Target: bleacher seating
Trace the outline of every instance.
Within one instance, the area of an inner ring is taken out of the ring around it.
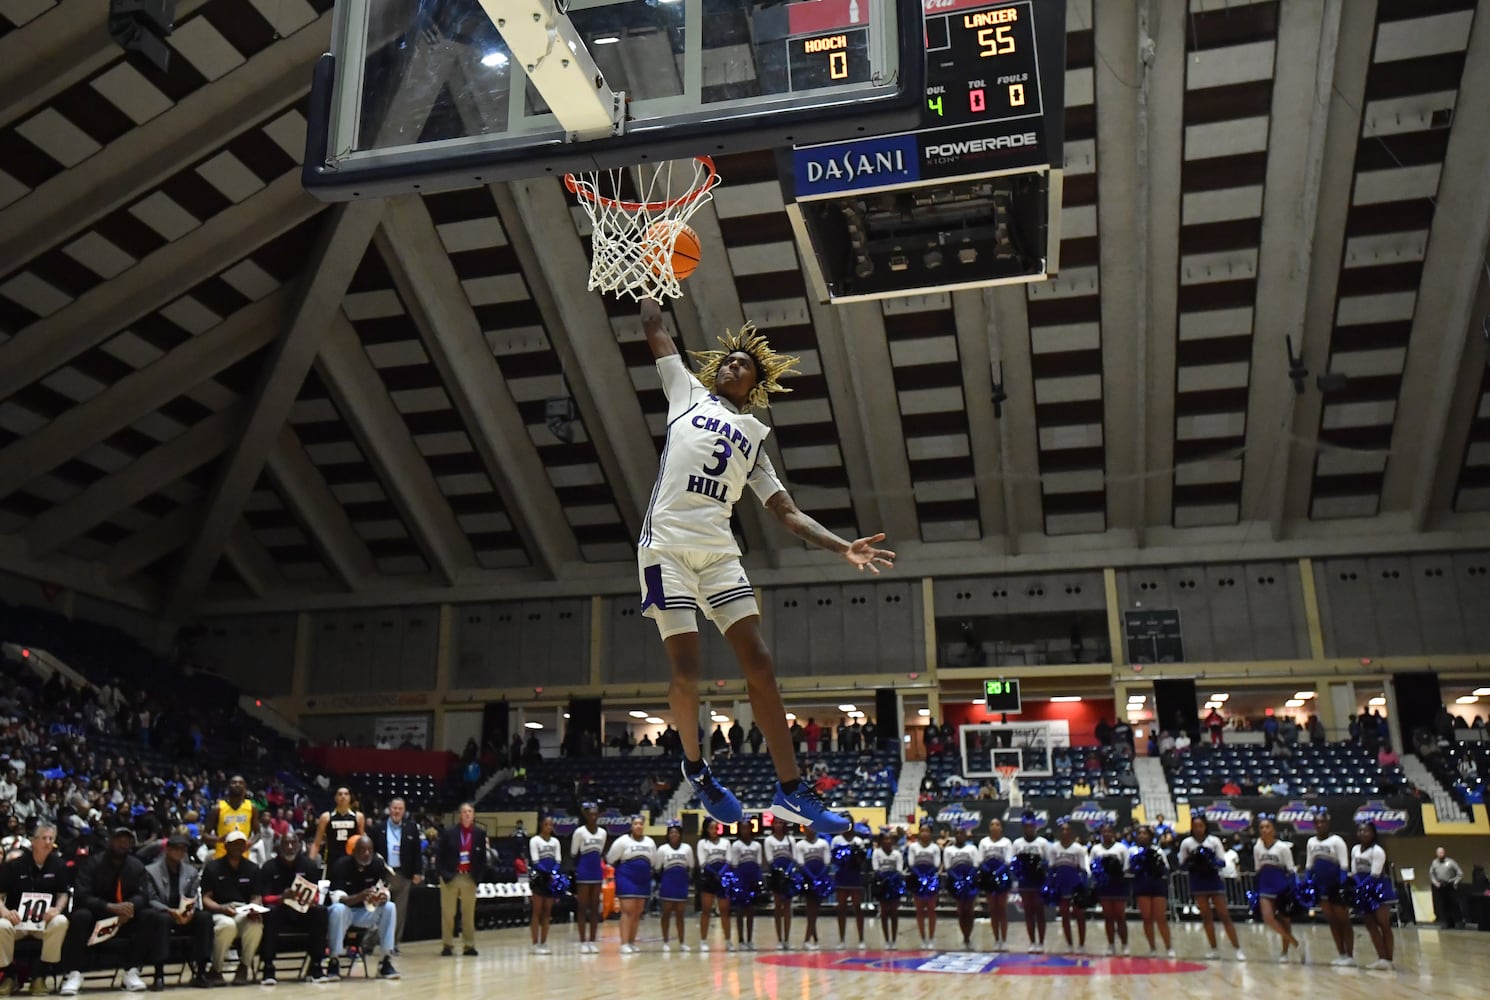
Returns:
[[[676,759],[658,755],[632,755],[619,757],[586,757],[546,760],[528,765],[526,777],[497,787],[477,803],[478,810],[505,809],[571,808],[579,799],[590,799],[625,810],[636,809],[642,800],[641,785],[643,779],[658,774],[671,784],[676,784],[678,764]]]
[[[1474,742],[1460,741],[1440,749],[1441,753],[1428,755],[1422,758],[1425,764],[1446,790],[1464,807],[1485,802],[1486,776],[1490,774],[1490,742]],[[1461,763],[1467,760],[1476,768],[1472,776],[1466,777],[1461,773]]]
[[[1380,769],[1373,754],[1361,745],[1353,743],[1313,744],[1291,745],[1292,757],[1276,758],[1264,746],[1255,744],[1212,746],[1198,745],[1180,758],[1170,772],[1171,790],[1176,797],[1218,793],[1219,788],[1228,778],[1240,782],[1249,775],[1256,784],[1275,787],[1280,780],[1286,781],[1287,795],[1340,795],[1389,794],[1404,786],[1405,781],[1400,765]]]
[[[1110,794],[1119,794],[1120,779],[1129,769],[1129,763],[1109,748],[1091,746],[1052,749],[1051,776],[1023,776],[1019,778],[1019,792],[1025,796],[1070,798],[1078,776],[1095,787],[1099,778]],[[942,797],[958,797],[974,794],[985,781],[1000,786],[997,779],[967,779],[967,784],[960,788],[944,783],[949,776],[962,773],[962,759],[956,753],[929,757],[927,763],[927,777],[935,783],[936,788],[932,795]],[[1093,756],[1098,760],[1101,769],[1095,770],[1087,768],[1087,760]]]
[[[895,749],[867,752],[823,752],[813,755],[799,755],[799,764],[806,775],[814,763],[821,761],[827,766],[829,775],[842,782],[823,795],[830,807],[888,807],[893,799],[899,772],[899,754]],[[711,764],[718,778],[735,793],[747,809],[758,810],[767,809],[774,798],[776,773],[769,754],[746,754],[736,757],[715,759]],[[695,798],[688,805],[696,808],[698,804]]]

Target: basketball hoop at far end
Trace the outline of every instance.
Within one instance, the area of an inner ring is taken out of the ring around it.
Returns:
[[[712,199],[712,191],[721,182],[711,157],[700,156],[690,160],[626,170],[589,171],[565,174],[565,187],[575,195],[592,223],[592,255],[588,289],[634,299],[681,297],[680,280],[691,274],[699,255],[698,237],[686,224],[693,214]],[[623,196],[629,185],[637,192],[636,201]]]

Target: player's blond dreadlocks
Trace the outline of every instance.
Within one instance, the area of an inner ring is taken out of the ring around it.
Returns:
[[[780,354],[772,350],[766,338],[757,332],[753,323],[746,321],[737,333],[728,332],[717,340],[725,349],[689,353],[700,366],[696,376],[706,389],[713,393],[720,366],[731,353],[744,352],[755,362],[757,379],[744,409],[765,408],[769,405],[769,394],[793,391],[780,384],[780,378],[796,372],[796,365],[801,361],[798,357]]]

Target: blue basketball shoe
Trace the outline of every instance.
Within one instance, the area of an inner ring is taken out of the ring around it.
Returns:
[[[852,827],[851,818],[831,811],[819,794],[803,780],[794,792],[788,794],[778,781],[771,810],[772,816],[815,828],[819,834],[830,836],[847,831]]]
[[[722,824],[731,825],[738,823],[744,814],[739,798],[717,781],[706,761],[698,772],[689,774],[686,759],[681,767],[683,776],[709,816]]]

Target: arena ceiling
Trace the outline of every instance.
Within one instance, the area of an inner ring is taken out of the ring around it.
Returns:
[[[773,406],[772,458],[801,505],[844,534],[887,530],[906,574],[963,573],[1490,545],[1490,380],[1486,360],[1490,203],[1490,0],[1069,0],[1062,275],[1047,283],[829,308],[808,296],[769,152],[721,161],[725,185],[697,219],[707,259],[668,319],[691,349],[748,316],[804,362],[793,393]],[[120,51],[106,33],[104,0],[0,0],[0,568],[124,601],[178,621],[200,612],[617,591],[634,586],[633,547],[656,467],[666,407],[633,309],[584,292],[585,220],[552,179],[328,208],[299,187],[311,63],[329,45],[331,0],[178,0],[169,72]],[[819,578],[834,570],[744,503],[736,519],[757,583]],[[546,399],[575,399],[571,442],[546,427]],[[1285,337],[1311,373],[1295,393]],[[1313,380],[1326,371],[1346,378],[1326,393]]]

